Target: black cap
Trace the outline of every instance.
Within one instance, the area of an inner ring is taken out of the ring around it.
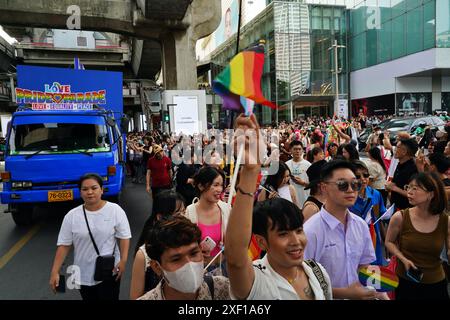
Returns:
[[[322,160],[312,164],[307,170],[306,172],[308,176],[309,182],[308,186],[305,187],[305,191],[316,185],[321,181],[320,177],[320,173],[322,169],[322,168],[327,162],[326,160]]]

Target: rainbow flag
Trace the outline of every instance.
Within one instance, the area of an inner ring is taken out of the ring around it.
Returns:
[[[373,264],[381,265],[385,265],[386,262],[383,256],[382,250],[381,237],[380,227],[376,224],[375,220],[380,217],[380,208],[378,204],[370,207],[365,220],[368,225],[371,238],[374,249],[376,256],[376,260]]]
[[[229,64],[216,78],[213,82],[213,91],[223,98],[223,109],[240,111],[243,106],[240,97],[248,98],[256,103],[265,105],[275,109],[276,105],[264,98],[261,88],[261,77],[263,72],[264,60],[264,44],[253,47],[238,54],[231,60]]]
[[[248,250],[248,255],[251,259],[253,261],[259,258],[262,250],[259,247],[256,240],[255,236],[252,233],[252,235]]]
[[[397,275],[392,271],[385,267],[377,266],[370,265],[370,266],[360,268],[358,271],[358,276],[360,283],[364,286],[369,286],[375,288],[379,292],[388,292],[393,291],[397,288],[399,283],[399,279]]]

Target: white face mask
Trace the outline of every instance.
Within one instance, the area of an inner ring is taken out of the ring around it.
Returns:
[[[192,262],[187,263],[182,267],[175,271],[171,272],[166,271],[161,268],[167,281],[169,286],[181,292],[186,293],[195,293],[200,287],[203,282],[204,266],[203,261],[199,262],[194,262],[190,261]]]

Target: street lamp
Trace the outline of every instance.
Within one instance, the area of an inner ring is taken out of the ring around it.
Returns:
[[[335,97],[334,114],[338,114],[339,102],[339,75],[342,71],[342,70],[338,65],[338,49],[341,48],[346,48],[346,46],[340,45],[339,46],[337,40],[334,40],[334,44],[327,50],[333,50],[334,56],[334,70],[330,71],[335,74]]]

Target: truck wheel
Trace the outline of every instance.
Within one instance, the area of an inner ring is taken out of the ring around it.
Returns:
[[[33,213],[34,211],[32,206],[30,205],[18,205],[11,208],[12,217],[17,226],[27,226],[32,224],[33,222]]]

